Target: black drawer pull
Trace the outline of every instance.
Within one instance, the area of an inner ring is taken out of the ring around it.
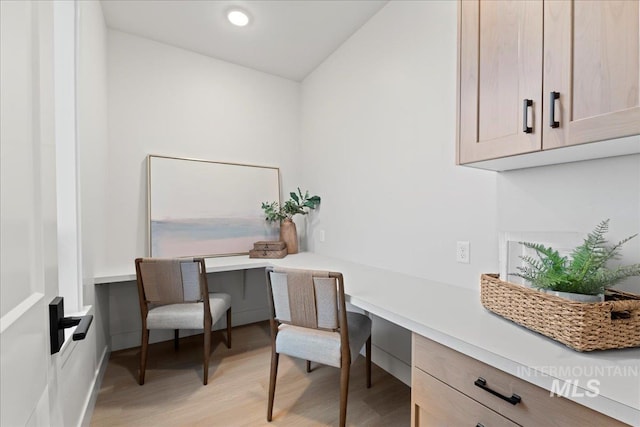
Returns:
[[[474,383],[474,385],[514,405],[515,405],[521,402],[521,397],[513,393],[511,397],[507,397],[498,392],[491,389],[486,385],[487,383],[484,378],[479,377]]]
[[[533,100],[529,99],[524,99],[523,102],[523,132],[526,133],[532,133],[533,131],[533,127],[529,127],[528,124],[528,114],[529,106],[530,108],[533,104]]]
[[[550,92],[550,122],[549,124],[551,128],[557,128],[560,126],[560,122],[555,120],[555,106],[556,102],[560,97],[560,93],[558,92],[554,91]]]
[[[484,425],[480,423],[477,423],[476,427],[484,427]]]

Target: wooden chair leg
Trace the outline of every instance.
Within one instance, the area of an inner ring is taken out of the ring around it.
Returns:
[[[203,385],[208,385],[208,372],[210,356],[211,344],[211,332],[209,327],[209,331],[205,330],[203,336],[204,334],[204,350],[203,373]]]
[[[306,363],[306,372],[309,373],[311,372],[311,361],[307,360]]]
[[[140,363],[139,380],[139,384],[143,386],[145,379],[145,374],[147,361],[148,349],[149,334],[149,330],[144,327],[142,331],[141,346]]]
[[[179,331],[180,330],[176,329],[174,331],[174,349],[177,350],[179,349]]]
[[[227,346],[230,350],[232,343],[232,325],[231,308],[229,308],[226,313],[227,333]]]
[[[371,337],[370,335],[366,342],[365,353],[366,351],[366,384],[367,388],[371,388]]]
[[[279,357],[279,354],[274,351],[276,349],[272,350],[271,365],[270,374],[269,391],[268,400],[267,421],[272,422],[272,417],[274,401],[275,390],[277,373]]]
[[[346,423],[347,404],[349,381],[350,369],[350,365],[344,364],[341,368],[340,385],[340,427],[345,427]]]

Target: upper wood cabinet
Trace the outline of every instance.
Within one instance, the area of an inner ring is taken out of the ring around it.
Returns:
[[[579,0],[575,1],[544,1],[544,52],[543,101],[550,121],[552,106],[550,95],[552,91],[560,94],[555,103],[555,120],[559,122],[559,127],[553,129],[547,122],[543,128],[543,149],[559,147],[631,135],[640,134],[640,13],[639,2],[634,0],[608,1]]]
[[[543,8],[540,1],[465,1],[460,2],[460,64],[459,157],[460,163],[464,163],[541,150],[541,121],[542,107],[540,96],[542,92]],[[530,128],[530,132],[523,132],[524,125]],[[531,105],[525,105],[525,100],[531,100]]]
[[[551,1],[493,0],[489,1],[465,0],[459,3],[459,59],[458,164],[465,164],[567,146],[640,134],[640,9],[638,0],[602,1],[583,0]]]

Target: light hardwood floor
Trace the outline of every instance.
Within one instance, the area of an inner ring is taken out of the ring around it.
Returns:
[[[313,364],[311,373],[305,372],[305,361],[281,355],[275,396],[274,419],[270,424],[266,420],[267,395],[270,360],[270,340],[267,322],[233,328],[233,349],[227,349],[221,332],[214,332],[208,386],[202,386],[202,335],[181,338],[179,351],[174,350],[172,341],[150,345],[145,385],[140,387],[136,380],[139,362],[139,348],[129,349],[112,353],[101,387],[91,422],[92,426],[310,426],[337,425],[339,414],[339,369]],[[351,369],[347,418],[347,426],[408,426],[410,422],[410,388],[374,364],[372,368],[372,388],[366,389],[364,357],[359,357]]]

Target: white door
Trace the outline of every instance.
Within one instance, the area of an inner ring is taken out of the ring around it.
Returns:
[[[55,372],[55,359],[50,356],[48,304],[58,294],[54,124],[53,71],[53,2],[1,0],[0,5],[0,209],[0,278],[0,426],[59,425],[60,419],[54,404],[50,405],[50,399],[56,397],[57,382]]]

